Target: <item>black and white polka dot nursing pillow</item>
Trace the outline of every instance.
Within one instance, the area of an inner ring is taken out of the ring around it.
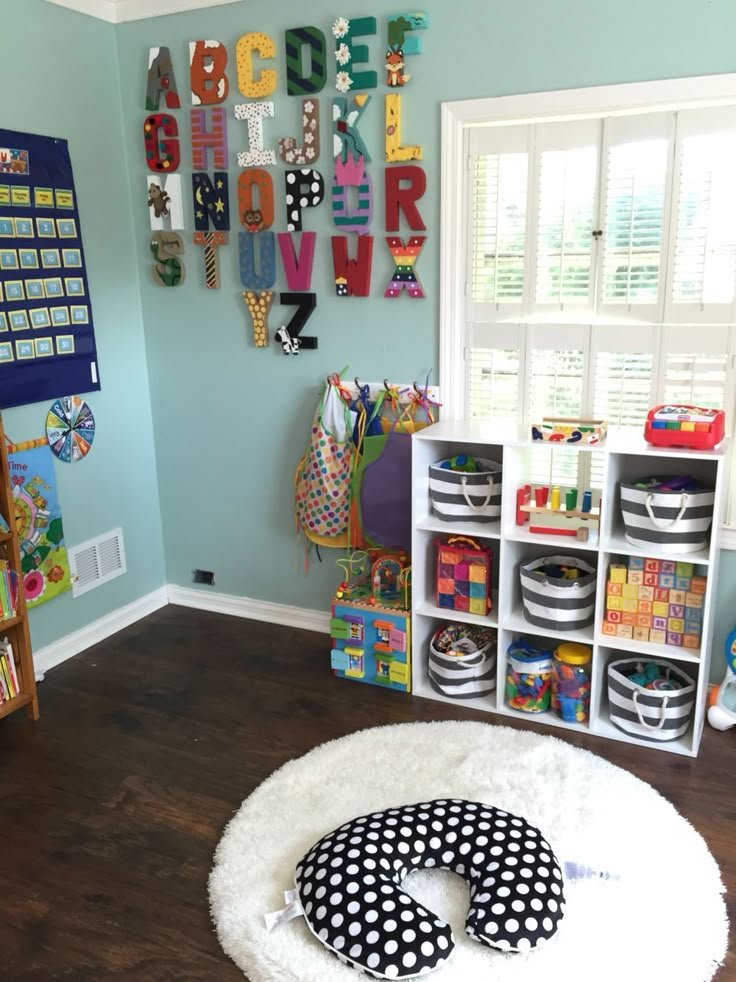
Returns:
[[[482,803],[451,799],[409,805],[357,818],[319,840],[297,866],[295,877],[297,893],[308,927],[318,940],[346,964],[381,979],[406,979],[441,968],[453,951],[454,939],[450,926],[423,907],[400,888],[406,876],[415,870],[433,868],[453,871],[465,879],[470,887],[471,906],[466,919],[466,933],[481,943],[505,952],[531,952],[554,936],[565,909],[561,871],[552,850],[539,831],[523,819]]]

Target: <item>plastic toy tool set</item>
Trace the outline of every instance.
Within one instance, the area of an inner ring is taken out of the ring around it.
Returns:
[[[347,559],[337,561],[347,576],[339,585],[332,603],[330,632],[332,640],[331,666],[337,676],[406,692],[411,692],[411,571],[406,553],[376,550],[372,552],[355,552]]]
[[[600,501],[594,507],[592,490],[584,490],[580,498],[578,488],[562,489],[558,486],[537,486],[532,489],[532,485],[527,484],[517,490],[516,499],[516,526],[523,526],[530,522],[530,517],[535,516],[534,524],[528,524],[528,531],[533,534],[568,536],[580,541],[588,541],[591,529],[598,531],[600,519]],[[569,520],[573,519],[583,523],[575,526],[565,524],[539,525],[540,516],[547,521],[562,518]]]

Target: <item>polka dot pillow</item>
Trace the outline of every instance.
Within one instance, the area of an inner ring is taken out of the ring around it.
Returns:
[[[307,925],[318,940],[344,963],[382,979],[406,979],[440,968],[453,952],[454,940],[450,926],[430,912],[401,889],[404,878],[416,869],[435,868],[453,871],[465,879],[470,887],[471,906],[466,919],[466,933],[477,941],[505,952],[530,952],[545,943],[556,933],[565,908],[561,871],[552,850],[539,831],[523,819],[482,803],[450,799],[409,805],[357,818],[316,842],[296,868],[295,883]]]

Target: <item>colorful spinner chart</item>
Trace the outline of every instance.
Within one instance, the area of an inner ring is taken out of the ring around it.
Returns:
[[[87,403],[77,396],[71,396],[56,400],[49,410],[46,422],[46,432],[52,452],[63,462],[74,462],[83,459],[89,452],[95,436],[95,421],[91,410]]]

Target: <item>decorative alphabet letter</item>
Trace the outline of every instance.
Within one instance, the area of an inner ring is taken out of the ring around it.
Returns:
[[[387,72],[386,83],[389,87],[398,87],[403,86],[410,80],[411,76],[405,73],[405,56],[421,53],[422,47],[421,38],[406,37],[407,31],[426,29],[429,25],[429,15],[424,11],[420,11],[410,14],[399,14],[389,18],[388,25],[388,44],[385,67]]]
[[[338,183],[337,177],[333,180],[332,191],[332,213],[335,226],[343,232],[355,232],[361,235],[367,234],[370,229],[373,213],[373,186],[370,174],[366,170],[360,183],[347,185]],[[357,205],[353,208],[351,202],[351,192]]]
[[[272,290],[262,291],[257,291],[248,290],[242,294],[253,323],[255,347],[265,347],[269,345],[269,338],[268,315],[276,295]]]
[[[279,138],[279,151],[281,159],[287,164],[300,166],[316,163],[320,153],[320,134],[319,130],[320,116],[319,99],[304,99],[302,105],[302,146],[298,147],[296,139],[289,137]]]
[[[368,62],[370,55],[368,47],[362,44],[355,44],[353,39],[360,36],[376,34],[376,17],[357,18],[351,21],[344,17],[337,17],[331,30],[335,38],[335,55],[338,66],[335,83],[337,90],[342,93],[347,93],[351,88],[358,89],[375,88],[377,84],[377,73],[373,71],[354,72],[351,66]],[[350,71],[346,66],[351,65]]]
[[[220,289],[220,276],[218,247],[227,244],[228,236],[226,232],[194,232],[194,245],[204,246],[205,281],[207,289]]]
[[[256,79],[253,67],[253,55],[256,51],[261,59],[274,59],[276,54],[274,42],[268,35],[261,33],[250,33],[240,38],[236,46],[236,55],[238,86],[241,93],[246,97],[256,99],[262,98],[274,92],[277,84],[277,72],[273,69],[262,70]]]
[[[213,167],[224,171],[228,166],[227,117],[225,108],[213,108],[208,110],[204,109],[191,110],[191,136],[193,169],[198,170],[206,170],[208,166],[208,148],[213,148]],[[211,120],[211,129],[207,131],[207,116],[209,112]]]
[[[150,224],[152,230],[180,230],[184,228],[184,222],[183,201],[181,183],[181,176],[177,174],[162,174],[155,180],[146,181],[147,189]]]
[[[146,111],[155,111],[159,109],[161,95],[163,92],[166,108],[171,110],[180,108],[180,101],[170,52],[168,47],[151,47],[149,51],[149,65],[145,104]]]
[[[227,49],[221,42],[210,40],[190,41],[190,74],[193,105],[212,105],[224,102],[228,95],[229,85],[225,72],[227,64]]]
[[[326,52],[326,41],[324,33],[316,27],[303,27],[285,31],[285,38],[287,75],[287,91],[289,95],[305,95],[316,94],[324,88],[327,77]],[[302,75],[302,48],[307,45],[311,70],[308,76]]]
[[[243,232],[239,233],[240,272],[242,285],[248,290],[255,291],[268,290],[274,285],[276,278],[275,247],[275,234],[271,231],[261,231],[254,234]],[[259,261],[259,269],[256,268],[256,243],[258,243]]]
[[[211,225],[218,231],[224,232],[230,230],[228,173],[223,171],[214,173],[214,183],[207,173],[192,173],[192,186],[195,229],[199,232],[207,232]]]
[[[267,171],[260,169],[250,169],[240,173],[238,180],[238,213],[241,224],[250,232],[257,232],[272,227],[274,220],[274,193],[271,175]],[[254,187],[258,193],[258,203],[254,201]]]
[[[318,348],[318,340],[316,336],[302,336],[301,332],[314,311],[316,307],[316,293],[280,293],[280,303],[285,306],[296,306],[297,308],[289,323],[276,332],[276,337],[282,344],[282,348],[285,354],[291,353],[296,354],[302,349],[314,350]]]
[[[399,231],[400,224],[400,210],[403,212],[411,230],[418,231],[426,228],[415,202],[423,196],[426,190],[426,174],[420,166],[410,165],[385,169],[385,229],[390,232]],[[401,181],[409,182],[409,187],[401,187]]]
[[[179,257],[184,254],[184,244],[180,235],[176,232],[155,231],[151,237],[150,248],[155,261],[152,270],[154,282],[158,285],[164,287],[178,287],[184,283],[186,276],[186,268],[184,263]]]
[[[373,245],[373,237],[369,235],[357,237],[357,259],[353,260],[348,258],[348,236],[332,236],[332,242],[333,264],[335,276],[336,293],[338,297],[358,296],[363,297],[369,296],[370,288]]]
[[[174,172],[178,169],[180,162],[180,151],[176,119],[172,115],[155,113],[145,118],[144,125],[144,140],[146,159],[149,169],[156,173]],[[159,139],[159,130],[164,134],[165,139]]]
[[[298,257],[295,248],[291,233],[278,233],[277,237],[286,279],[290,290],[295,291],[305,291],[310,290],[313,267],[316,238],[316,232],[304,232],[301,236]]]
[[[386,290],[384,296],[388,298],[397,298],[405,288],[411,298],[424,298],[425,294],[416,275],[415,266],[418,257],[426,240],[426,236],[411,236],[406,246],[399,237],[391,236],[386,239],[396,267],[391,281]]]
[[[249,147],[248,151],[238,153],[237,158],[239,167],[262,166],[271,166],[276,164],[276,156],[274,151],[264,149],[263,142],[263,117],[274,117],[274,102],[255,102],[253,103],[235,105],[234,110],[236,119],[247,121]]]
[[[287,212],[287,228],[289,232],[302,230],[302,208],[319,206],[325,197],[324,180],[321,174],[313,169],[304,168],[297,170],[286,170],[285,175],[285,196]]]
[[[385,125],[386,129],[385,142],[385,158],[387,162],[405,162],[411,160],[421,160],[423,156],[422,146],[414,145],[401,147],[401,96],[396,93],[386,95],[385,112]]]
[[[370,162],[371,157],[357,127],[371,97],[367,95],[357,95],[349,100],[345,97],[333,97],[333,154],[336,159],[336,171],[338,182],[342,184],[358,183],[362,180],[363,162]],[[352,178],[338,170],[341,166],[356,169]]]

